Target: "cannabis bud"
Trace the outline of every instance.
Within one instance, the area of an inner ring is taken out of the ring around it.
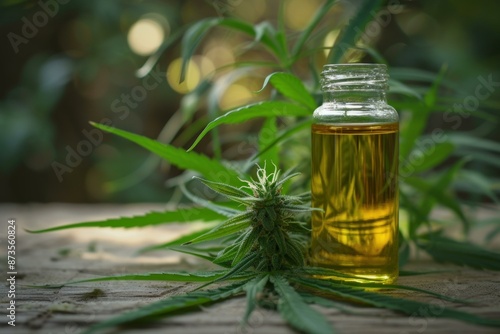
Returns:
[[[283,183],[300,173],[286,173],[281,177],[275,165],[274,172],[268,173],[265,168],[258,167],[257,174],[257,180],[241,180],[247,184],[240,188],[221,183],[200,179],[203,183],[214,191],[245,206],[246,210],[232,216],[205,234],[188,243],[193,243],[229,235],[235,235],[235,241],[218,253],[214,263],[233,267],[232,276],[251,267],[260,272],[269,272],[305,265],[304,253],[309,239],[310,232],[305,223],[297,220],[295,215],[311,211],[310,206],[303,205],[309,197],[308,193],[295,196],[282,195]],[[250,195],[245,189],[250,190]]]

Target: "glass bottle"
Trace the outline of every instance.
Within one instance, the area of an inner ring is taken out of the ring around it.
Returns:
[[[313,211],[312,224],[311,261],[313,265],[330,268],[357,277],[387,283],[395,281],[398,275],[398,165],[399,131],[398,114],[386,101],[388,75],[386,66],[381,64],[340,64],[324,66],[321,77],[322,90],[324,94],[323,104],[315,110],[312,128],[312,206],[321,210]]]

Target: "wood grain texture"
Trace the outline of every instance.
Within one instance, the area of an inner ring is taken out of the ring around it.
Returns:
[[[17,225],[17,246],[16,327],[9,327],[3,310],[0,323],[0,333],[76,334],[90,325],[139,306],[191,290],[194,286],[179,283],[144,281],[115,281],[78,284],[55,289],[32,288],[27,285],[53,284],[114,274],[157,272],[165,271],[207,269],[209,264],[187,256],[180,256],[173,252],[161,251],[137,255],[137,250],[144,246],[169,241],[187,230],[187,226],[181,224],[129,230],[121,229],[78,229],[42,234],[28,234],[22,228],[35,229],[76,222],[139,214],[152,210],[163,210],[163,205],[84,205],[50,204],[15,205],[1,204],[0,208],[1,234],[0,252],[1,256],[0,271],[7,273],[5,262],[7,219],[15,217]],[[456,298],[478,301],[474,306],[453,304],[411,292],[389,291],[385,293],[412,299],[434,303],[435,307],[428,310],[428,318],[411,317],[390,311],[359,306],[347,306],[349,313],[318,307],[329,319],[338,333],[385,333],[389,334],[418,333],[499,333],[499,329],[469,325],[459,321],[435,318],[432,312],[438,312],[442,304],[487,317],[500,318],[500,272],[482,271],[435,263],[424,257],[415,260],[404,269],[417,271],[438,270],[443,272],[432,274],[400,277],[398,283],[436,291]],[[256,310],[245,330],[240,327],[240,320],[245,308],[245,298],[235,298],[221,303],[201,308],[199,311],[173,316],[136,328],[119,329],[113,332],[130,334],[147,333],[228,333],[294,333],[277,314],[266,310]],[[8,300],[6,285],[0,286],[0,302],[4,311]]]

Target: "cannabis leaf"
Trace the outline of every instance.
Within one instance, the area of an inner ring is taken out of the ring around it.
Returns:
[[[290,195],[283,194],[283,184],[299,174],[290,172],[281,175],[276,166],[270,171],[265,167],[257,167],[256,178],[242,181],[245,185],[239,188],[226,184],[204,179],[199,179],[208,187],[229,199],[245,206],[244,210],[224,211],[225,219],[213,228],[185,236],[170,242],[171,249],[200,257],[227,268],[220,270],[194,273],[174,272],[137,274],[110,276],[65,283],[72,284],[114,280],[151,280],[185,282],[201,284],[187,294],[170,297],[94,325],[83,333],[90,334],[100,332],[108,328],[150,319],[246,293],[246,309],[242,319],[243,326],[257,307],[277,309],[290,326],[304,333],[320,334],[333,333],[331,325],[324,316],[308,304],[316,304],[326,307],[333,307],[345,312],[351,312],[341,303],[328,298],[339,298],[344,302],[353,301],[418,316],[426,316],[424,311],[434,305],[391,296],[382,292],[388,289],[407,290],[432,296],[442,300],[471,304],[471,302],[458,300],[434,292],[412,287],[393,284],[382,284],[374,280],[366,280],[327,268],[310,267],[306,265],[306,250],[310,231],[305,222],[298,219],[299,215],[313,210],[304,202],[309,199],[308,194]],[[500,327],[500,321],[444,307],[435,316],[455,319],[480,325]],[[432,253],[433,248],[450,251],[457,250],[458,246],[438,236],[421,236],[421,247]],[[215,256],[208,250],[190,248],[194,244],[202,244],[225,238],[220,244],[219,251]],[[225,284],[216,288],[201,290],[214,283]],[[207,207],[219,212],[221,207],[207,203]],[[375,288],[381,291],[367,290]],[[433,245],[426,240],[433,240]]]
[[[247,282],[243,281],[219,288],[208,291],[197,291],[178,296],[174,296],[169,298],[146,306],[102,322],[88,328],[83,334],[88,334],[97,333],[107,328],[146,319],[195,306],[204,304],[215,301],[229,298],[242,292],[246,283]]]
[[[187,209],[179,209],[175,211],[155,212],[150,212],[143,215],[128,217],[113,218],[100,221],[80,222],[80,223],[64,225],[54,227],[40,230],[31,230],[27,229],[28,232],[33,233],[42,233],[75,228],[100,227],[123,228],[145,227],[146,226],[171,223],[190,222],[195,220],[209,222],[217,220],[221,218],[220,214],[207,208],[193,208],[195,207]]]
[[[284,318],[297,329],[307,333],[321,333],[328,334],[333,332],[333,331],[330,325],[320,313],[313,309],[305,303],[300,295],[291,287],[286,279],[281,276],[272,276],[271,278],[277,292],[281,297],[278,303],[278,309]]]

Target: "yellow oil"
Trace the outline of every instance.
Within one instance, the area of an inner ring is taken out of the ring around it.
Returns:
[[[391,284],[398,276],[398,184],[397,180],[398,166],[398,123],[370,124],[348,124],[342,125],[316,124],[312,125],[312,207],[323,209],[312,213],[312,232],[311,261],[313,265],[329,268],[358,277]]]

